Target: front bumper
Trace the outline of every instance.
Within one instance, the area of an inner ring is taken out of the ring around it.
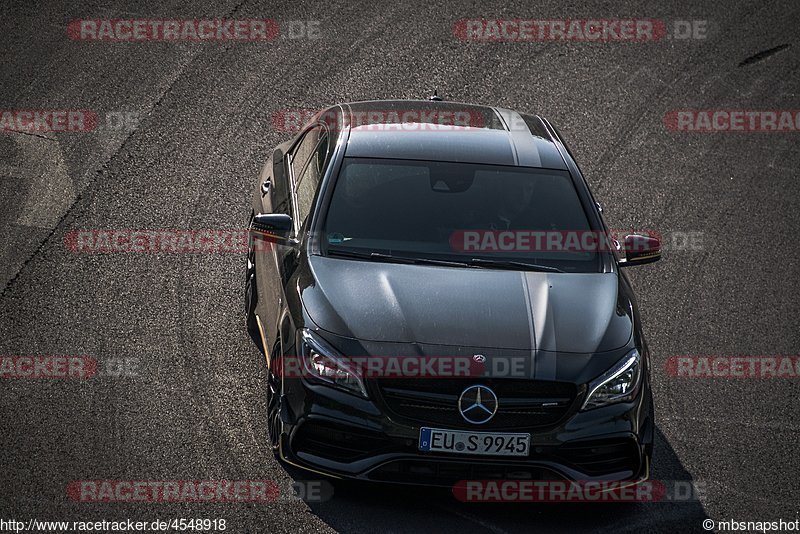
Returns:
[[[578,398],[569,412],[558,422],[545,427],[517,428],[513,432],[531,432],[531,450],[527,457],[472,456],[418,451],[420,427],[449,428],[441,424],[422,424],[397,416],[387,409],[380,396],[370,392],[373,400],[359,398],[326,386],[310,383],[303,379],[291,379],[284,384],[284,433],[280,445],[280,456],[286,462],[300,468],[326,476],[378,482],[449,487],[460,480],[525,479],[531,480],[622,481],[640,482],[648,478],[653,440],[653,410],[648,381],[644,381],[638,397],[632,401],[581,412],[576,409],[582,399]]]

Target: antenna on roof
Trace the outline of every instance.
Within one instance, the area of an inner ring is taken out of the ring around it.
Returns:
[[[429,101],[440,101],[444,100],[436,93],[439,91],[435,90],[433,95],[429,97]]]

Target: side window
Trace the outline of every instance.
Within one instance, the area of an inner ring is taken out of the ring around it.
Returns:
[[[272,211],[276,213],[290,214],[289,197],[289,193],[290,189],[288,172],[284,169],[284,155],[282,151],[276,150],[273,155],[272,163],[273,167],[272,176],[273,176],[272,205]]]
[[[291,162],[294,178],[294,183],[298,184],[303,169],[313,153],[323,132],[322,126],[318,126],[311,129],[307,132],[292,153]]]
[[[298,221],[300,224],[304,223],[312,207],[313,201],[324,169],[328,154],[329,144],[329,139],[327,135],[323,135],[319,142],[310,156],[309,160],[300,177],[296,192],[298,213]]]

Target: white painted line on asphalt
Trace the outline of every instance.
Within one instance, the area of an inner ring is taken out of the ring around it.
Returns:
[[[59,143],[32,136],[11,136],[18,152],[17,165],[5,165],[4,172],[20,180],[21,187],[28,186],[28,193],[15,224],[23,226],[52,229],[66,212],[74,201],[76,196],[74,185],[64,161],[63,152]]]

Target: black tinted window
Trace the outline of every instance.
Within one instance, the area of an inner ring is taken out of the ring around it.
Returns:
[[[492,239],[526,239],[546,232],[545,239],[554,235],[563,239],[564,232],[574,232],[580,236],[590,232],[590,227],[569,173],[562,171],[460,163],[345,158],[330,204],[324,231],[328,250],[343,248],[350,250],[444,259],[477,258],[520,260],[537,259],[536,263],[553,266],[568,271],[594,272],[600,267],[596,250],[565,251],[541,246],[490,247]]]
[[[327,157],[329,145],[327,136],[323,135],[316,146],[314,151],[310,154],[309,159],[298,180],[297,193],[298,221],[304,222],[310,211],[312,206],[314,197],[319,184]]]
[[[290,214],[289,199],[289,193],[290,189],[288,172],[285,168],[284,153],[278,149],[273,153],[272,164],[272,189],[271,196],[273,212]]]

